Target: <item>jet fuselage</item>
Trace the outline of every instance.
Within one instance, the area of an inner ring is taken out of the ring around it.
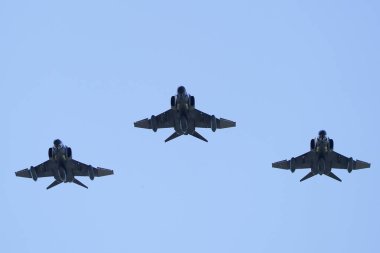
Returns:
[[[176,96],[175,102],[175,106],[173,109],[175,112],[175,124],[174,128],[177,133],[181,135],[186,135],[194,133],[195,129],[195,121],[193,117],[191,115],[191,109],[194,109],[190,102],[190,97],[191,97],[186,91],[180,92],[180,87]]]
[[[165,128],[174,128],[175,132],[164,141],[167,142],[183,135],[190,135],[203,141],[208,142],[203,136],[196,131],[196,128],[206,128],[210,129],[214,132],[218,129],[228,128],[237,126],[235,122],[221,118],[219,119],[214,116],[195,109],[195,98],[186,92],[184,85],[177,88],[177,95],[171,96],[170,103],[171,109],[157,115],[152,115],[150,119],[148,118],[134,122],[134,126],[140,128],[151,129],[156,133],[158,129]]]
[[[73,182],[74,178],[74,176],[73,169],[68,167],[67,165],[67,161],[72,159],[71,158],[71,153],[69,156],[69,149],[67,146],[63,146],[59,148],[52,147],[52,156],[51,158],[53,162],[55,162],[56,165],[53,171],[54,177],[57,181],[63,182],[65,183],[69,182]]]
[[[314,174],[318,174],[321,175],[330,173],[332,170],[331,164],[328,164],[327,161],[330,161],[329,156],[330,150],[329,143],[326,139],[326,141],[318,141],[316,146],[314,150],[314,154],[316,157],[315,161],[317,161],[315,165],[314,163],[311,169],[312,170]]]

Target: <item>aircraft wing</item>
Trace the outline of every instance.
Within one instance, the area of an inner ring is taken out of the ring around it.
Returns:
[[[333,168],[340,169],[346,169],[350,171],[353,170],[361,169],[370,168],[370,163],[358,160],[354,160],[351,158],[349,158],[340,154],[336,152],[332,151],[330,154],[330,157],[332,165],[331,167]]]
[[[196,109],[195,109],[192,111],[193,117],[195,120],[195,127],[204,128],[211,128],[212,120],[212,116],[211,116],[208,114],[203,112]],[[216,128],[219,129],[232,127],[236,127],[236,122],[221,118],[220,119],[216,118]]]
[[[157,129],[162,128],[170,128],[174,127],[175,123],[173,122],[175,121],[174,117],[174,113],[172,109],[170,109],[166,111],[156,116],[155,115],[157,125]],[[147,118],[142,120],[141,120],[134,123],[134,126],[140,128],[153,129],[153,127],[152,120]]]
[[[49,160],[37,166],[33,167],[38,177],[49,177],[54,176],[53,173],[53,169],[56,165],[57,166],[55,162],[51,160]],[[14,173],[19,177],[32,178],[31,170],[29,169],[25,169],[23,170],[21,170]]]
[[[94,173],[94,177],[100,177],[110,175],[114,175],[113,170],[101,168],[97,167],[97,168],[91,166],[72,159],[71,161],[70,159],[71,165],[69,165],[73,167],[73,170],[74,176],[89,176],[91,172],[90,170],[92,169]]]
[[[272,167],[274,168],[287,169],[287,170],[304,169],[311,168],[314,161],[314,151],[310,151],[306,153],[297,157],[293,158],[289,160],[283,160],[278,162],[272,163]]]

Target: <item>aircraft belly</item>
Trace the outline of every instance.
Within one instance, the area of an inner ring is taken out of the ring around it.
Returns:
[[[60,166],[56,171],[55,179],[62,182],[66,182],[67,177],[66,172],[64,168]]]
[[[74,179],[73,169],[71,167],[70,169],[66,169],[66,179],[68,182],[72,182]]]
[[[187,133],[188,131],[188,123],[186,118],[184,117],[182,117],[179,122],[179,126],[182,133]]]
[[[318,172],[321,176],[324,172],[325,170],[325,161],[322,157],[322,159],[319,159],[318,164]]]
[[[188,122],[188,131],[189,133],[193,133],[195,130],[195,121],[193,119],[189,119]]]

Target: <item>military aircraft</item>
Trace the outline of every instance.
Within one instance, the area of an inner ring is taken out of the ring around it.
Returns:
[[[314,176],[318,174],[321,175],[326,175],[336,180],[341,182],[341,179],[335,175],[332,171],[332,169],[346,169],[350,173],[354,170],[362,169],[366,168],[370,168],[370,163],[365,162],[358,160],[353,160],[353,157],[348,158],[334,151],[333,152],[334,144],[334,140],[326,137],[326,131],[322,130],[319,133],[319,137],[311,140],[310,145],[311,151],[299,156],[294,158],[294,157],[289,160],[283,160],[272,164],[272,168],[277,168],[290,170],[293,173],[297,169],[304,169],[311,168],[311,172],[304,177],[300,180],[301,182]]]
[[[213,115],[211,116],[205,113],[195,109],[195,98],[186,92],[185,87],[181,86],[177,88],[177,95],[171,97],[171,109],[168,110],[156,116],[152,115],[150,119],[147,118],[134,123],[134,127],[152,129],[155,133],[160,128],[174,128],[175,132],[164,141],[167,142],[182,135],[191,135],[203,141],[208,142],[205,138],[195,131],[195,127],[202,128],[211,128],[214,133],[218,129],[227,128],[236,126],[235,122],[222,118],[218,119]]]
[[[111,175],[114,174],[112,170],[101,168],[95,168],[90,165],[87,165],[72,159],[72,152],[71,148],[66,146],[58,139],[55,139],[53,147],[49,148],[48,152],[49,160],[35,167],[32,166],[30,169],[26,169],[15,172],[16,176],[20,177],[31,178],[35,181],[40,177],[54,177],[55,181],[46,188],[49,189],[62,183],[72,182],[76,184],[85,188],[89,188],[74,177],[77,176],[88,176],[92,181],[96,177]]]

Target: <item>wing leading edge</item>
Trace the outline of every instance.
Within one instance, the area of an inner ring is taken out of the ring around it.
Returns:
[[[332,168],[339,169],[346,169],[350,172],[353,170],[363,169],[368,168],[370,168],[370,163],[365,162],[360,160],[354,160],[338,153],[334,151],[332,151],[330,155],[330,157],[332,164]]]
[[[74,176],[81,176],[100,177],[104,176],[113,175],[114,174],[113,170],[103,168],[99,167],[96,168],[90,165],[85,164],[75,160],[72,160],[72,164],[74,173]]]
[[[213,114],[212,116],[196,109],[192,111],[195,122],[195,126],[200,128],[204,128],[219,129],[234,127],[236,127],[236,122],[227,119],[221,118],[216,118]]]
[[[47,161],[34,167],[33,166],[29,169],[25,169],[15,172],[16,176],[21,177],[28,178],[32,178],[49,177],[53,176],[53,167],[57,165],[56,164],[54,161],[50,160]]]
[[[170,128],[174,127],[174,122],[173,111],[174,110],[170,109],[156,116],[152,116],[149,120],[148,118],[138,121],[134,123],[134,127],[140,128],[151,129],[155,130],[161,128]]]
[[[284,160],[273,163],[272,162],[272,167],[275,168],[284,169],[293,171],[297,169],[304,169],[311,168],[313,163],[313,151],[311,151],[297,157],[293,158],[289,160]]]

